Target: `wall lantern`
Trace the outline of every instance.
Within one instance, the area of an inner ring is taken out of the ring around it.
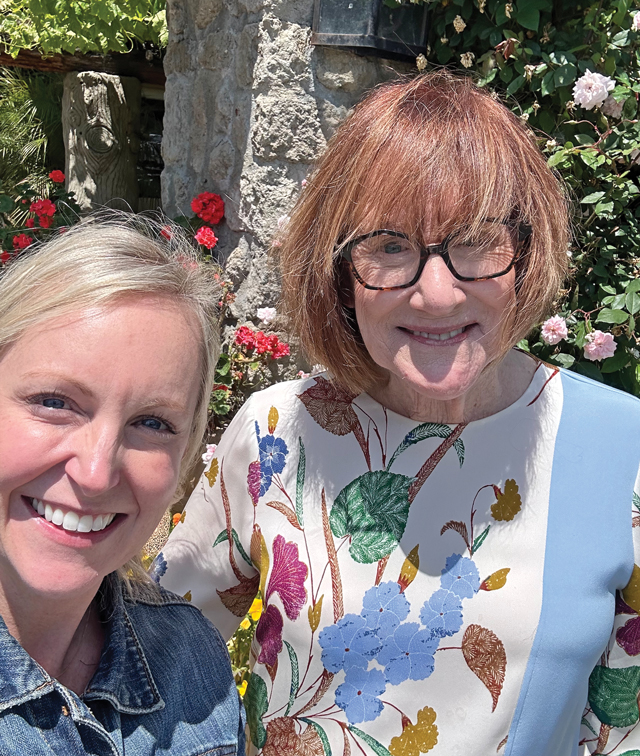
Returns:
[[[426,51],[428,5],[411,3],[404,0],[398,7],[392,8],[385,4],[383,0],[314,0],[314,11],[311,40],[312,44],[348,48],[356,52],[387,57],[412,59]]]

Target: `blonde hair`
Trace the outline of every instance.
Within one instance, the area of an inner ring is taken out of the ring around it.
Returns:
[[[340,257],[340,246],[359,234],[401,222],[402,230],[419,238],[427,220],[443,238],[457,226],[473,226],[488,218],[527,225],[532,229],[527,248],[516,263],[516,305],[505,315],[502,355],[527,334],[548,311],[565,276],[570,233],[568,204],[562,184],[548,167],[527,125],[467,77],[457,77],[443,70],[383,84],[362,100],[333,136],[292,213],[277,254],[280,260],[283,284],[282,306],[310,361],[327,367],[338,384],[358,394],[383,377],[361,340],[353,314],[346,305],[350,284]]]
[[[193,315],[200,331],[200,383],[190,439],[182,460],[176,499],[180,495],[188,472],[198,458],[207,421],[208,402],[220,349],[218,317],[218,304],[220,291],[217,266],[202,264],[183,230],[171,223],[123,213],[110,212],[89,217],[43,244],[32,245],[0,273],[0,357],[30,329],[48,320],[90,307],[110,305],[121,298],[150,295],[168,297]],[[138,558],[119,570],[122,578],[142,578],[143,572]]]

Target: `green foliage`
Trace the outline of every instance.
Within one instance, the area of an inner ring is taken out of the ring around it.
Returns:
[[[520,345],[545,360],[640,395],[640,356],[637,332],[640,309],[640,165],[640,124],[638,120],[638,97],[640,93],[640,32],[632,30],[633,16],[639,9],[632,0],[603,0],[591,3],[544,0],[447,0],[431,3],[430,63],[445,65],[475,76],[479,85],[498,91],[514,111],[533,127],[548,161],[567,183],[576,205],[575,240],[571,254],[571,279],[556,309],[567,321],[570,335],[556,346],[544,343],[538,332]],[[575,81],[589,70],[614,79],[609,106],[586,109],[572,100]],[[595,329],[613,333],[617,347],[613,358],[589,362],[583,355],[588,335]],[[619,103],[620,114],[612,115],[611,104]]]
[[[0,39],[5,45],[9,53],[16,57],[20,49],[36,48],[45,53],[129,52],[134,42],[150,42],[159,47],[166,46],[166,33],[165,0],[0,0]]]
[[[26,182],[43,189],[46,184],[46,176],[52,168],[63,166],[65,160],[61,119],[62,79],[59,75],[27,72],[19,69],[0,68],[0,183],[6,191],[15,192],[18,183]]]

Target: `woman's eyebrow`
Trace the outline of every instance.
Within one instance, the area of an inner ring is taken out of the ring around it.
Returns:
[[[95,394],[86,384],[67,374],[48,370],[35,370],[23,374],[24,378],[41,378],[49,379],[53,381],[61,381],[71,385],[87,396],[94,398]]]

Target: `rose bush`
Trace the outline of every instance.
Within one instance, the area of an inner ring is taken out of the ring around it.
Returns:
[[[640,396],[640,344],[637,331],[640,312],[640,123],[638,119],[638,98],[640,94],[640,5],[630,0],[605,0],[583,3],[547,0],[439,0],[431,3],[429,53],[416,62],[421,70],[432,65],[447,65],[475,78],[479,86],[490,88],[533,128],[550,166],[564,178],[575,204],[575,241],[568,253],[571,257],[571,278],[557,303],[556,314],[564,320],[567,333],[558,338],[563,330],[537,330],[520,345],[550,363],[566,367]]]

